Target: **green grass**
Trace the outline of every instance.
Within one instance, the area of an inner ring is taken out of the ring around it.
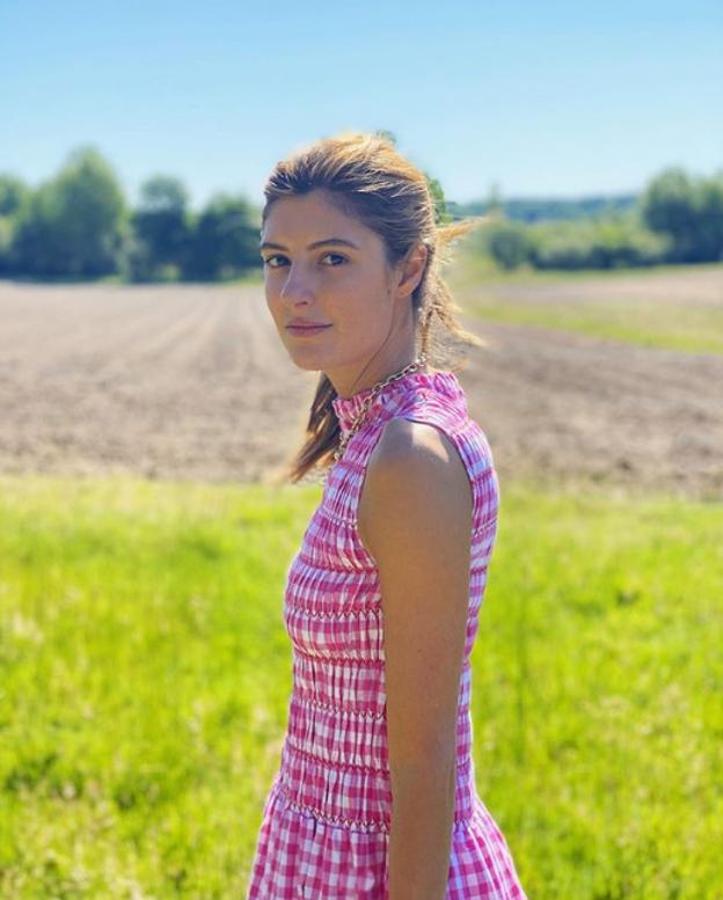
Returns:
[[[723,306],[695,300],[695,276],[704,270],[721,272],[721,285],[723,290],[723,266],[718,264],[701,266],[662,266],[649,269],[628,269],[611,271],[557,272],[539,272],[523,271],[504,274],[492,269],[482,260],[461,256],[460,266],[449,280],[464,311],[484,320],[516,325],[532,325],[645,346],[686,352],[723,354]],[[651,285],[651,296],[634,300],[616,294],[615,281],[620,278],[644,280],[654,274],[682,275],[687,272],[691,279],[691,300],[678,302],[657,299],[655,293],[660,287]],[[584,289],[587,281],[608,280],[612,288],[608,297],[583,298],[579,304],[568,298],[535,297],[523,292],[525,288],[573,283]],[[509,287],[520,289],[519,297],[509,293]],[[508,289],[504,296],[495,290],[501,287]]]
[[[618,280],[638,279],[644,281],[652,275],[659,276],[670,275],[678,277],[688,275],[694,278],[698,273],[713,272],[723,273],[723,263],[717,262],[689,264],[666,264],[647,266],[622,267],[610,269],[537,269],[529,265],[513,270],[505,270],[497,266],[490,257],[476,251],[473,244],[467,239],[467,243],[461,242],[450,268],[445,270],[448,277],[460,285],[465,282],[477,285],[511,284],[530,285],[541,283],[563,283],[605,279],[613,283]]]
[[[723,306],[716,308],[691,305],[686,310],[658,303],[648,299],[632,303],[622,298],[612,297],[599,304],[583,303],[576,305],[567,301],[545,300],[544,304],[530,299],[487,296],[469,298],[465,306],[467,311],[485,320],[518,325],[534,325],[654,348],[668,349],[691,353],[706,353],[723,354]]]
[[[281,616],[283,578],[320,491],[318,486],[283,488],[158,483],[122,478],[99,480],[0,476],[0,896],[7,897],[243,897],[265,795],[279,762],[291,681],[290,647]],[[723,842],[723,805],[720,792],[721,591],[723,512],[720,504],[537,489],[531,484],[503,482],[499,537],[474,656],[473,712],[478,790],[508,838],[530,898],[711,898],[723,895],[718,849]]]

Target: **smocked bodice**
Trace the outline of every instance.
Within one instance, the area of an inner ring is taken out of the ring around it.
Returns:
[[[357,508],[367,462],[387,420],[397,416],[428,422],[442,429],[455,444],[468,470],[473,487],[472,547],[466,645],[458,698],[456,822],[467,821],[473,813],[475,798],[471,719],[469,709],[471,677],[469,655],[474,642],[486,580],[487,564],[495,539],[497,516],[497,483],[491,453],[483,433],[468,416],[465,398],[455,374],[446,371],[429,373],[415,371],[387,385],[375,399],[360,429],[351,438],[342,457],[328,472],[321,499],[305,531],[300,548],[288,567],[284,599],[284,623],[293,648],[293,682],[288,728],[278,780],[289,806],[331,823],[340,823],[356,830],[389,831],[391,819],[391,796],[387,742],[382,599],[376,562],[361,540],[357,525]],[[372,388],[332,401],[342,432],[348,432]]]

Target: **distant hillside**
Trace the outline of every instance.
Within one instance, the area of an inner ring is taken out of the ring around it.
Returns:
[[[591,217],[613,213],[626,212],[634,206],[638,198],[638,194],[621,194],[619,195],[594,195],[572,199],[548,198],[516,198],[500,201],[500,205],[508,218],[528,223],[545,220],[568,220]],[[461,204],[448,200],[446,204],[448,211],[455,219],[467,216],[483,215],[488,209],[489,201],[480,200]]]

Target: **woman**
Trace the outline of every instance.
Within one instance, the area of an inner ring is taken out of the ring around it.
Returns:
[[[464,394],[454,372],[429,368],[427,361],[434,317],[464,341],[482,343],[456,324],[452,299],[438,272],[444,247],[477,223],[468,222],[438,227],[427,179],[381,134],[346,133],[319,141],[278,163],[266,185],[261,237],[267,303],[284,345],[298,368],[321,372],[310,414],[306,440],[286,473],[294,483],[315,469],[327,472],[322,497],[288,570],[284,600],[284,622],[292,643],[294,680],[281,766],[265,802],[248,895],[249,900],[283,900],[305,897],[321,900],[438,900],[525,897],[506,840],[476,792],[472,751],[469,660],[497,527],[498,485],[491,452],[482,429],[469,418]]]

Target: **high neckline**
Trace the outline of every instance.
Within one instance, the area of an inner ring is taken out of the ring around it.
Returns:
[[[420,388],[432,389],[455,399],[463,397],[463,391],[455,373],[447,370],[440,370],[432,372],[413,371],[391,382],[382,389],[376,397],[367,414],[368,419],[372,418],[376,409],[389,403],[394,399]],[[336,396],[331,402],[338,420],[342,434],[349,432],[365,402],[375,388],[371,386],[346,397]]]

